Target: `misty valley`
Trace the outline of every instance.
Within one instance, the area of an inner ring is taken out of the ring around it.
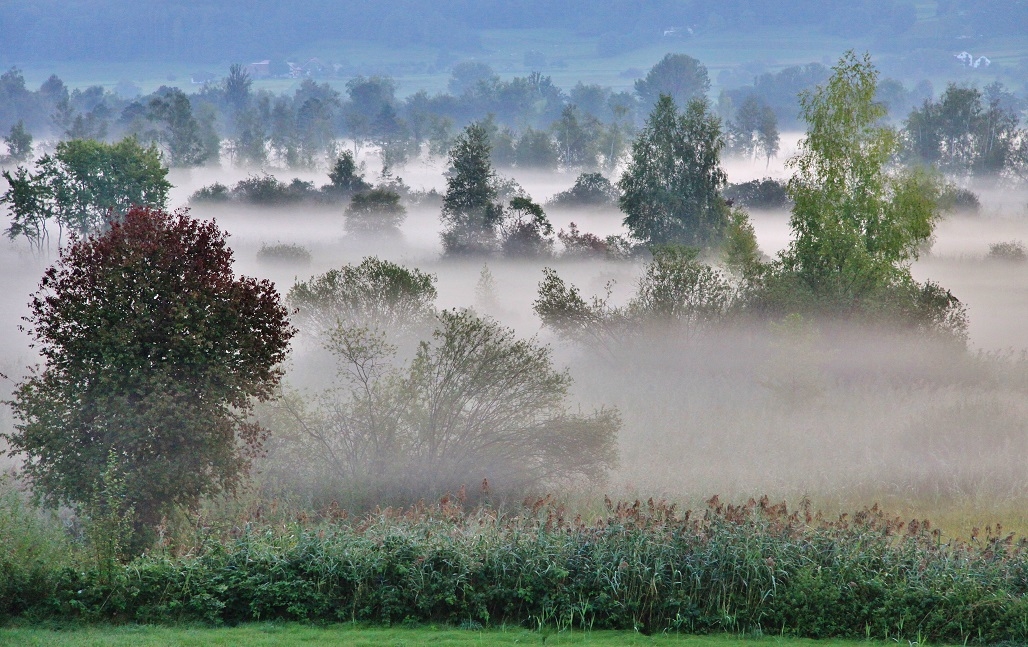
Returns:
[[[0,364],[6,395],[0,423],[0,634],[48,622],[230,625],[272,620],[491,631],[517,626],[541,638],[609,628],[639,635],[710,634],[1012,645],[1028,641],[1028,344],[1028,99],[1011,74],[984,84],[888,78],[869,54],[851,49],[830,61],[763,72],[746,86],[721,73],[717,95],[702,61],[668,52],[624,89],[590,82],[562,90],[547,74],[501,75],[476,57],[450,64],[446,92],[402,91],[389,76],[355,74],[342,86],[292,65],[275,73],[239,64],[193,88],[69,87],[55,74],[34,91],[14,66],[0,78],[3,231]],[[906,22],[905,3],[893,2],[891,30]]]

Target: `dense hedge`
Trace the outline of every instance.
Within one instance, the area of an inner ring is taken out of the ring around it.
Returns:
[[[680,513],[660,502],[609,505],[608,518],[590,525],[565,518],[562,509],[543,499],[510,517],[485,509],[468,512],[452,502],[400,512],[388,510],[360,521],[339,518],[286,526],[249,525],[221,538],[205,532],[184,556],[160,550],[113,569],[46,569],[45,564],[0,561],[0,614],[32,618],[79,617],[85,620],[156,622],[198,620],[216,624],[268,619],[353,620],[375,623],[442,622],[468,626],[506,624],[541,626],[685,631],[781,632],[805,637],[866,637],[984,643],[1028,640],[1028,545],[990,531],[968,543],[946,542],[924,522],[903,523],[872,508],[833,520],[762,501],[740,506],[723,505],[714,498],[702,514]]]

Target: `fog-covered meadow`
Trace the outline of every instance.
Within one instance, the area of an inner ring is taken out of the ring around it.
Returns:
[[[552,267],[587,296],[602,295],[609,285],[612,304],[625,303],[635,287],[646,260],[575,260],[555,258],[523,260],[499,258],[456,260],[442,258],[438,201],[409,206],[399,237],[368,239],[347,234],[342,207],[298,206],[280,208],[194,204],[192,216],[214,220],[229,233],[238,273],[272,280],[283,295],[297,282],[372,255],[436,275],[437,308],[473,308],[514,329],[519,337],[534,336],[551,347],[557,366],[566,366],[574,380],[573,401],[582,408],[617,407],[624,420],[619,436],[620,465],[601,486],[581,483],[567,491],[590,502],[605,493],[625,497],[662,496],[692,504],[716,494],[736,500],[764,494],[793,501],[808,497],[829,510],[882,501],[905,512],[931,511],[962,529],[1000,515],[1009,524],[1027,524],[1019,503],[1028,492],[1024,466],[1028,453],[1028,364],[1023,357],[1028,317],[1028,265],[988,258],[991,243],[1028,239],[1028,192],[982,185],[979,215],[949,215],[939,223],[932,249],[912,266],[916,279],[932,279],[952,291],[969,309],[968,352],[901,334],[806,320],[797,328],[765,322],[732,325],[684,339],[657,335],[636,336],[609,355],[561,339],[543,327],[532,309],[544,267]],[[14,382],[34,360],[27,336],[16,331],[29,296],[56,250],[40,257],[16,242],[4,242],[0,254],[4,277],[2,369]],[[332,380],[320,340],[301,333],[294,341],[285,388],[311,393]],[[259,171],[225,166],[171,171],[172,207],[188,206],[190,194],[215,181],[228,185]],[[546,209],[556,231],[576,223],[581,230],[602,236],[625,233],[618,210]],[[785,136],[782,154],[770,162],[726,159],[729,182],[789,177],[785,162],[799,137]],[[750,212],[761,250],[770,257],[789,245],[788,212]],[[415,191],[445,191],[445,161],[421,159],[393,172]],[[541,204],[574,182],[574,173],[525,173],[501,168]],[[310,251],[310,264],[259,261],[262,245],[295,244]],[[286,181],[294,177],[319,184],[325,182],[325,170],[267,171]],[[361,157],[368,181],[375,181],[379,160],[366,150]],[[493,288],[484,292],[480,284],[483,267],[493,277]],[[262,463],[255,479],[284,468]]]

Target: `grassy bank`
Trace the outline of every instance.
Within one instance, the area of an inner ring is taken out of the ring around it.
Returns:
[[[477,647],[483,645],[588,645],[598,647],[642,646],[671,647],[733,647],[740,644],[749,647],[851,647],[882,644],[864,641],[827,640],[823,641],[776,637],[741,637],[729,635],[693,636],[674,634],[647,636],[636,632],[598,631],[573,631],[559,632],[530,630],[516,627],[491,630],[469,630],[432,627],[410,628],[377,628],[343,624],[317,627],[293,623],[258,623],[229,628],[139,626],[93,626],[52,628],[32,627],[0,629],[0,645],[17,645],[25,647],[81,647],[102,645],[106,647],[224,646],[247,645],[253,647],[271,646],[279,647],[327,645],[347,645],[357,647],[432,645],[436,647]]]

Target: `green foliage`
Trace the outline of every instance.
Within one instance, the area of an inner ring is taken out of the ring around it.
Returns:
[[[707,69],[696,59],[684,54],[673,54],[669,53],[650,69],[644,78],[635,81],[635,90],[644,109],[652,108],[665,95],[671,98],[675,103],[683,105],[704,97],[708,91],[710,86]]]
[[[400,196],[397,192],[385,187],[378,187],[354,194],[345,214],[346,220],[346,228],[349,233],[359,235],[364,234],[399,233],[399,227],[406,217],[406,209],[400,202]]]
[[[626,216],[624,222],[634,238],[649,244],[683,244],[702,247],[717,243],[723,235],[727,220],[727,208],[721,195],[727,177],[720,163],[720,154],[724,146],[719,120],[708,112],[707,104],[699,99],[691,101],[682,115],[671,97],[662,94],[639,136],[633,144],[630,162],[618,184],[621,194],[619,204]]]
[[[342,195],[350,195],[368,190],[372,187],[363,178],[363,164],[359,165],[355,162],[353,154],[349,151],[344,151],[336,161],[329,173],[330,183],[327,188]]]
[[[570,222],[567,231],[561,229],[557,234],[557,238],[563,247],[562,256],[572,258],[576,257],[585,258],[589,257],[602,258],[606,257],[611,250],[607,241],[592,233],[580,231],[576,223]]]
[[[167,88],[151,100],[148,106],[147,118],[155,128],[146,134],[159,143],[165,152],[168,163],[174,167],[187,167],[198,166],[217,161],[220,147],[220,139],[214,128],[214,114],[209,112],[199,118],[194,113],[189,97],[177,88]]]
[[[541,206],[524,196],[516,196],[510,200],[504,219],[500,225],[501,249],[504,255],[511,258],[536,257],[544,257],[552,255],[553,237],[553,228]]]
[[[623,629],[637,632],[767,634],[797,637],[951,644],[1021,644],[1028,638],[1025,577],[1028,567],[1028,545],[998,532],[985,532],[970,543],[946,539],[923,520],[901,521],[876,506],[829,518],[803,504],[796,511],[763,498],[732,506],[712,496],[704,509],[680,511],[662,500],[608,503],[594,523],[583,523],[549,497],[530,501],[506,515],[490,508],[467,508],[449,496],[437,504],[384,510],[351,520],[329,508],[330,522],[321,524],[266,524],[255,521],[224,537],[201,530],[190,550],[180,557],[158,550],[117,569],[114,581],[106,581],[95,568],[54,570],[54,585],[42,595],[3,612],[49,617],[138,622],[197,621],[215,625],[252,621],[360,622],[378,625],[445,623],[455,626],[524,627],[548,631]]]
[[[756,96],[750,95],[740,106],[733,120],[728,124],[728,149],[732,152],[755,158],[759,154],[769,162],[778,153],[780,142],[777,119],[772,108]]]
[[[230,189],[226,185],[216,182],[209,185],[204,186],[199,189],[190,196],[189,201],[191,204],[212,203],[226,203],[232,200],[232,194]]]
[[[931,302],[950,312],[908,321],[919,327],[929,321],[951,320],[950,314],[963,310],[953,297],[923,300],[920,296],[935,290],[915,284],[908,267],[930,239],[939,213],[940,181],[928,172],[916,169],[890,175],[885,167],[899,146],[894,132],[881,124],[885,109],[874,100],[878,74],[866,55],[862,60],[850,51],[840,61],[826,85],[800,96],[804,117],[810,125],[798,155],[789,162],[796,172],[787,186],[794,203],[790,223],[795,238],[781,257],[782,271],[792,276],[778,275],[768,280],[775,285],[768,294],[778,291],[770,301],[783,298],[785,292],[802,283],[806,308],[835,316],[883,316],[900,321],[918,313]],[[943,332],[962,335],[967,323]]]
[[[761,180],[756,180],[735,184],[729,184],[724,191],[725,200],[730,200],[734,205],[751,209],[787,209],[791,204],[786,185],[772,178],[768,177]]]
[[[1007,241],[991,244],[989,248],[988,258],[1008,262],[1022,263],[1028,260],[1028,249],[1022,241]]]
[[[977,215],[980,211],[981,207],[981,203],[978,195],[969,189],[959,187],[948,182],[942,189],[939,199],[940,210],[944,212],[955,213],[967,215]]]
[[[293,265],[309,266],[312,260],[312,256],[309,250],[301,245],[293,244],[280,244],[268,245],[263,243],[257,254],[257,260],[264,263],[279,263]]]
[[[720,271],[697,261],[697,250],[676,246],[654,248],[652,262],[647,265],[634,296],[627,306],[628,315],[641,327],[656,324],[689,334],[695,333],[698,329],[719,323],[733,306],[736,296],[735,288]]]
[[[1027,132],[1018,128],[1019,118],[1017,109],[1004,106],[1001,100],[1004,93],[1001,85],[997,83],[987,87],[985,96],[980,89],[950,84],[937,103],[927,99],[922,106],[912,111],[905,122],[903,146],[905,155],[913,161],[935,166],[948,173],[964,176],[996,176],[1008,169],[1017,174],[1020,166],[1018,156]]]
[[[575,105],[566,105],[561,113],[561,117],[551,127],[556,145],[558,164],[564,169],[575,169],[585,167],[595,167],[597,163],[597,157],[600,152],[597,145],[600,127],[599,120],[589,115],[583,116]]]
[[[82,511],[85,517],[85,535],[93,554],[93,559],[101,578],[109,583],[113,579],[116,566],[144,546],[133,546],[133,530],[132,523],[135,513],[127,492],[125,475],[121,473],[118,455],[113,451],[109,454],[105,467],[100,476],[100,483],[89,500],[83,504]]]
[[[547,204],[551,207],[567,208],[572,207],[592,208],[597,207],[613,207],[617,205],[619,195],[616,187],[605,177],[599,173],[582,173],[577,177],[573,186],[566,190],[555,194]]]
[[[585,300],[578,289],[565,283],[554,270],[546,267],[533,309],[545,325],[565,338],[582,344],[608,357],[615,357],[618,349],[648,332],[689,338],[701,330],[711,329],[727,317],[739,298],[737,287],[724,273],[699,261],[697,249],[669,245],[653,248],[653,259],[646,266],[635,293],[626,306],[618,307],[610,304],[612,285],[608,283],[606,295]]]
[[[43,610],[51,600],[60,579],[62,569],[72,567],[74,551],[71,540],[54,515],[40,510],[29,503],[23,493],[18,491],[11,476],[0,476],[0,619],[6,619],[35,609]]]
[[[337,386],[308,404],[285,399],[280,416],[285,436],[301,444],[305,463],[288,469],[309,471],[310,480],[327,473],[337,485],[333,496],[337,501],[345,494],[354,506],[369,507],[388,501],[409,503],[486,482],[493,493],[521,496],[530,488],[581,478],[600,479],[616,462],[616,435],[621,423],[616,410],[602,409],[590,415],[574,414],[566,404],[571,380],[568,374],[554,369],[549,349],[531,340],[518,340],[512,331],[468,311],[442,311],[431,341],[421,343],[408,367],[395,366],[395,348],[366,328],[336,328],[326,345],[339,362]]]
[[[470,124],[457,139],[449,153],[450,170],[447,179],[447,189],[443,199],[441,219],[445,227],[442,236],[444,251],[447,255],[481,254],[491,252],[496,246],[496,229],[503,216],[503,207],[496,202],[497,194],[494,185],[495,173],[490,162],[490,146],[487,130],[481,123]]]
[[[22,469],[31,479],[35,494],[50,505],[68,504],[86,513],[93,504],[105,506],[115,475],[107,460],[115,455],[118,487],[125,493],[124,510],[135,509],[129,517],[140,549],[161,519],[177,507],[193,507],[202,497],[235,487],[264,438],[260,426],[246,419],[253,399],[270,399],[293,331],[272,283],[235,276],[223,233],[212,223],[196,222],[185,213],[169,214],[160,210],[133,209],[104,233],[78,241],[63,250],[56,264],[48,268],[29,306],[28,330],[45,363],[16,387],[12,403],[16,429],[2,435],[10,444],[9,454],[23,457]]]
[[[5,161],[21,162],[26,160],[31,155],[33,139],[31,134],[26,129],[23,121],[19,120],[18,122],[11,126],[9,134],[2,138],[7,147],[8,151]]]
[[[302,328],[316,334],[327,334],[339,327],[365,327],[402,336],[421,331],[434,314],[434,302],[437,296],[435,285],[436,277],[416,269],[411,269],[373,257],[367,257],[358,265],[349,265],[295,284],[287,294],[287,304],[296,310],[296,320]]]
[[[129,209],[135,206],[165,207],[171,186],[166,178],[168,170],[162,166],[159,152],[155,147],[143,148],[132,137],[113,144],[91,140],[72,140],[59,143],[55,153],[44,155],[35,162],[35,174],[20,166],[13,176],[8,170],[2,174],[11,186],[0,199],[0,204],[10,205],[11,223],[6,232],[10,238],[26,237],[37,250],[48,245],[47,224],[56,224],[60,232],[66,229],[80,236],[101,232],[120,220]]]

